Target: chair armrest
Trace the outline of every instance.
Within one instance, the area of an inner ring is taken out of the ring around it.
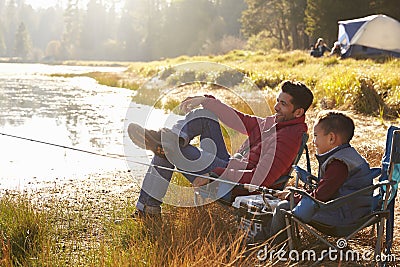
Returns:
[[[372,185],[349,194],[326,202],[320,201],[311,196],[310,194],[305,191],[301,189],[290,187],[286,188],[291,191],[291,194],[295,193],[294,192],[306,197],[310,198],[317,206],[320,209],[328,210],[332,209],[336,209],[348,203],[355,198],[359,197],[359,196],[370,192],[371,194],[371,199],[372,197],[372,192],[377,188],[390,185],[392,185],[396,182],[385,180],[387,181],[382,181],[377,183],[377,184]]]
[[[300,180],[305,184],[314,188],[316,187],[316,185],[319,181],[318,177],[317,177],[313,175],[309,172],[305,170],[298,166],[293,166],[294,169],[296,173],[296,185],[297,185],[299,180]]]
[[[327,208],[336,208],[342,206],[360,195],[364,194],[369,193],[371,192],[371,196],[372,198],[372,193],[374,190],[380,187],[389,186],[387,185],[391,185],[395,184],[391,181],[385,180],[387,181],[382,181],[375,184],[359,190],[342,197],[337,198],[333,200],[324,203]]]
[[[302,196],[302,197],[306,197],[311,199],[318,207],[319,208],[323,207],[325,204],[325,202],[320,201],[311,196],[308,192],[303,189],[292,187],[287,187],[286,189],[290,191],[293,196],[293,193],[296,193]]]

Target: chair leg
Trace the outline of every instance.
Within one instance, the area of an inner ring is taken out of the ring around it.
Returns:
[[[292,217],[292,221],[293,221],[302,226],[307,231],[317,238],[318,240],[327,246],[337,250],[341,250],[340,249],[330,243],[322,237],[315,231],[313,229],[296,218]],[[320,266],[320,263],[330,254],[327,252],[320,256],[322,256],[311,266]]]
[[[293,227],[291,223],[294,223],[289,217],[288,215],[285,215],[285,220],[287,229],[288,241],[289,249],[291,252],[294,248],[293,240],[294,236]]]
[[[293,222],[293,234],[295,238],[294,240],[295,244],[296,247],[299,244],[300,236],[299,228],[296,222]]]
[[[382,218],[378,224],[379,224],[377,228],[377,238],[375,248],[375,255],[374,253],[375,258],[379,255],[381,254],[383,246],[383,236],[385,225],[385,218]]]

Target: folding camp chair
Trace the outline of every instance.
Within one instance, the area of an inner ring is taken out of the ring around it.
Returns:
[[[325,210],[336,209],[354,200],[362,195],[369,194],[373,200],[371,204],[371,213],[365,216],[352,225],[342,226],[333,226],[320,223],[312,220],[307,223],[292,209],[291,211],[286,211],[286,220],[289,248],[293,251],[298,240],[299,232],[297,226],[301,226],[306,231],[313,235],[330,248],[338,252],[347,248],[344,245],[360,231],[365,228],[373,225],[377,228],[374,252],[375,260],[384,258],[389,259],[393,236],[394,210],[395,199],[397,192],[397,188],[400,178],[400,128],[391,126],[388,131],[386,145],[386,150],[382,162],[382,168],[374,168],[374,172],[379,179],[375,184],[342,197],[326,202],[322,202],[317,200],[311,196],[304,190],[296,188],[289,188],[292,193],[297,193],[302,195],[302,200],[305,199],[312,201],[316,209],[321,211]],[[309,179],[310,175],[303,171],[299,171],[299,168],[294,168],[298,171],[298,175],[304,176],[298,179],[306,182],[310,186],[314,185]],[[326,250],[315,264],[319,264],[329,254]],[[326,236],[341,238],[332,243],[326,238]],[[383,234],[386,229],[386,241],[384,242]]]
[[[235,190],[235,192],[244,192],[248,189],[243,188],[243,186],[233,185],[232,184],[214,181],[201,187],[195,189],[195,204],[199,206],[207,204],[217,200],[224,204],[231,205],[234,200],[230,199],[224,198],[225,195],[232,190]],[[299,162],[299,161],[305,151],[306,156],[307,170],[309,171],[311,170],[309,154],[307,143],[309,136],[307,133],[303,133],[301,145],[292,165],[293,166],[288,174],[281,176],[274,184],[274,189],[282,190],[287,184],[290,179],[293,178],[292,173],[295,167]],[[218,178],[218,176],[210,172],[210,176],[214,178]]]

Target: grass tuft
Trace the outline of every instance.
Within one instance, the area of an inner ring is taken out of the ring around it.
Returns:
[[[0,200],[0,262],[2,262],[9,266],[18,265],[31,265],[30,261],[35,261],[41,254],[45,250],[44,247],[49,239],[49,226],[44,215],[33,208],[29,201],[19,195],[9,194],[4,194]]]

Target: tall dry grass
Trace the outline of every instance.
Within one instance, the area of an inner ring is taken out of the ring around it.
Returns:
[[[131,219],[126,212],[132,212],[133,208],[128,205],[124,207],[117,207],[111,211],[101,206],[104,219],[90,214],[97,214],[94,210],[88,206],[82,207],[82,203],[71,203],[65,206],[56,201],[46,203],[46,210],[29,203],[27,195],[19,195],[17,200],[3,198],[0,204],[1,233],[0,240],[0,266],[241,266],[255,260],[245,257],[246,249],[243,245],[244,233],[237,230],[234,216],[231,211],[214,204],[198,208],[185,208],[165,207],[166,211],[163,215],[162,221],[153,219],[137,220]],[[107,219],[110,213],[115,215]],[[121,220],[116,218],[126,218]]]

